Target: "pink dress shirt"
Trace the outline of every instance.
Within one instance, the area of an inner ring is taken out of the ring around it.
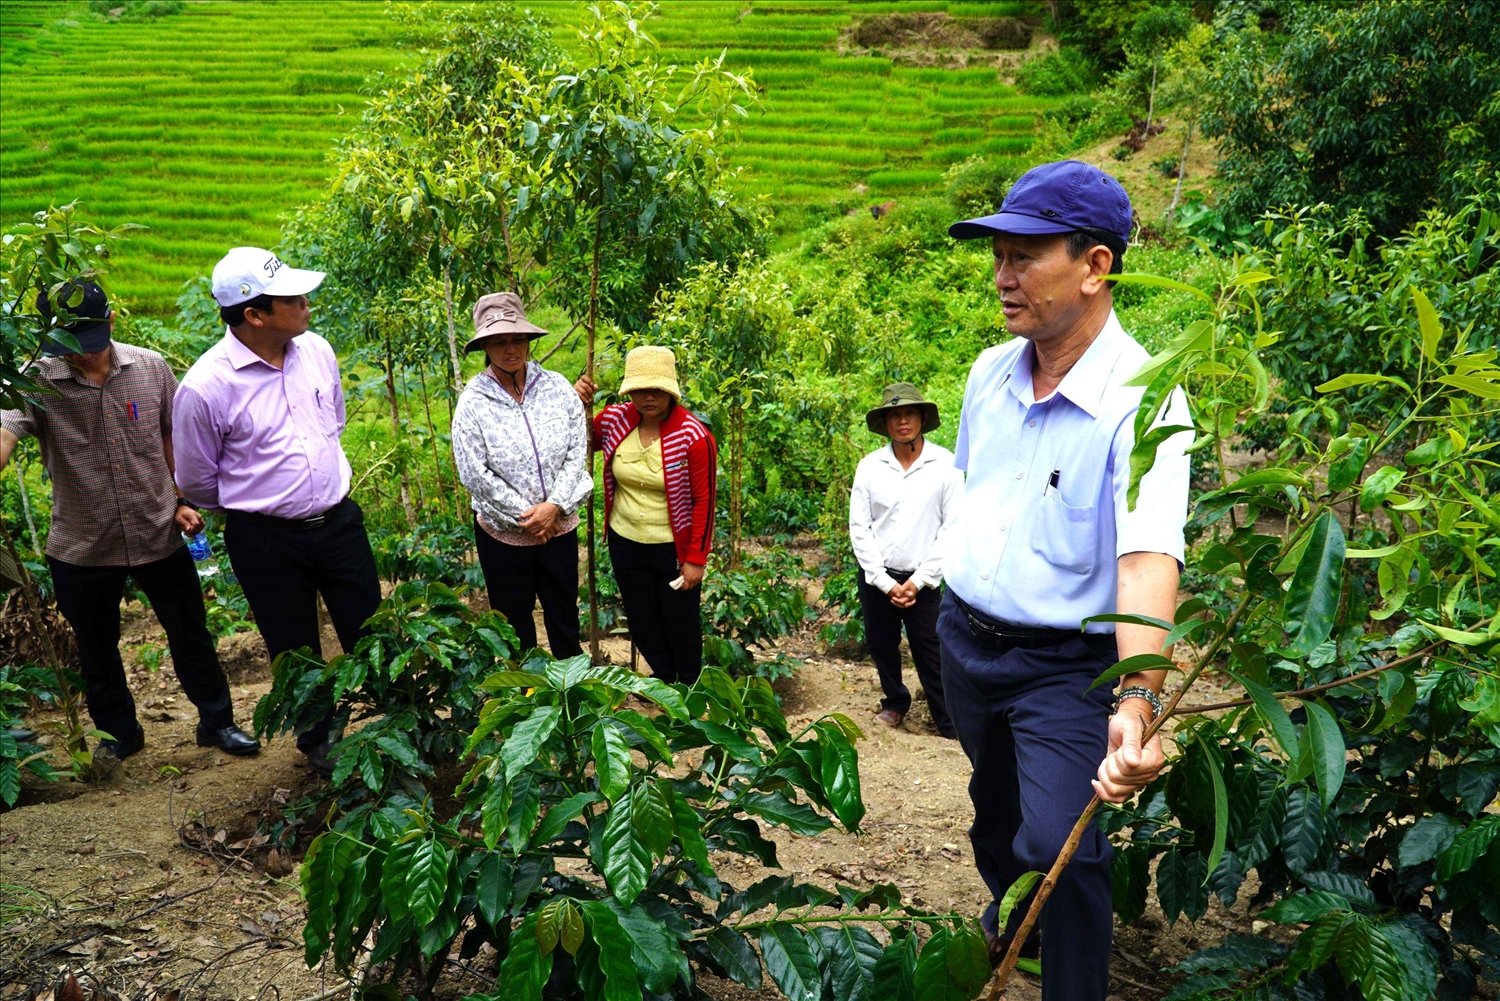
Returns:
[[[345,410],[337,358],[328,343],[315,333],[305,332],[288,343],[281,370],[262,360],[227,330],[224,338],[202,355],[185,376],[174,398],[172,422],[177,484],[186,497],[203,508],[241,511],[294,519],[318,516],[338,504],[350,492],[351,468],[338,440],[345,424]]]

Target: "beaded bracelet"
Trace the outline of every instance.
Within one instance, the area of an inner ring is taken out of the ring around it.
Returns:
[[[1114,711],[1118,712],[1120,704],[1127,699],[1136,698],[1146,701],[1152,708],[1153,716],[1147,723],[1153,722],[1162,715],[1164,706],[1157,692],[1143,686],[1128,686],[1117,693],[1114,705]]]

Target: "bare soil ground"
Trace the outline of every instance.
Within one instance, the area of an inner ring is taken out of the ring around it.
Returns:
[[[256,825],[319,785],[289,739],[274,741],[256,758],[236,759],[194,745],[195,713],[168,671],[135,666],[130,672],[147,738],[147,746],[102,783],[27,784],[19,807],[0,816],[0,1001],[65,997],[52,988],[70,972],[98,998],[183,999],[317,999],[341,996],[346,983],[334,971],[305,968],[301,948],[302,910],[294,859],[267,853]],[[903,728],[892,730],[872,721],[880,698],[873,666],[821,655],[810,631],[788,642],[785,651],[804,660],[801,671],[779,686],[792,721],[805,722],[832,711],[847,713],[867,731],[859,747],[867,815],[859,834],[779,838],[779,857],[785,870],[822,885],[894,882],[912,903],[936,911],[977,914],[985,902],[968,847],[968,764],[957,744],[936,735],[920,696]],[[1161,971],[1199,945],[1245,923],[1213,910],[1199,925],[1169,928],[1149,913],[1137,926],[1119,929],[1114,951],[1115,997],[1121,1001],[1148,1001],[1165,993]],[[270,685],[262,646],[253,632],[220,641],[239,720],[248,725],[255,702]],[[162,640],[149,613],[132,607],[127,614],[126,657]],[[725,1001],[762,1001],[779,995],[704,980],[706,988]],[[759,877],[738,860],[725,859],[725,876],[741,886]],[[1040,997],[1034,981],[1024,980],[1010,990],[1010,1001]],[[483,988],[470,979],[453,996]],[[609,652],[616,663],[629,659],[620,647]]]

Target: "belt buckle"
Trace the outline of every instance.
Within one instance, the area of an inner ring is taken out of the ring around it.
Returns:
[[[323,527],[326,520],[326,515],[320,515],[310,518],[304,520],[303,527],[307,530],[315,530]]]

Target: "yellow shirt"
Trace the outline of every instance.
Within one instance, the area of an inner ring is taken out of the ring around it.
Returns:
[[[638,427],[621,442],[613,454],[611,468],[616,485],[609,527],[627,539],[641,544],[673,543],[666,498],[661,448],[659,439],[643,449]]]

